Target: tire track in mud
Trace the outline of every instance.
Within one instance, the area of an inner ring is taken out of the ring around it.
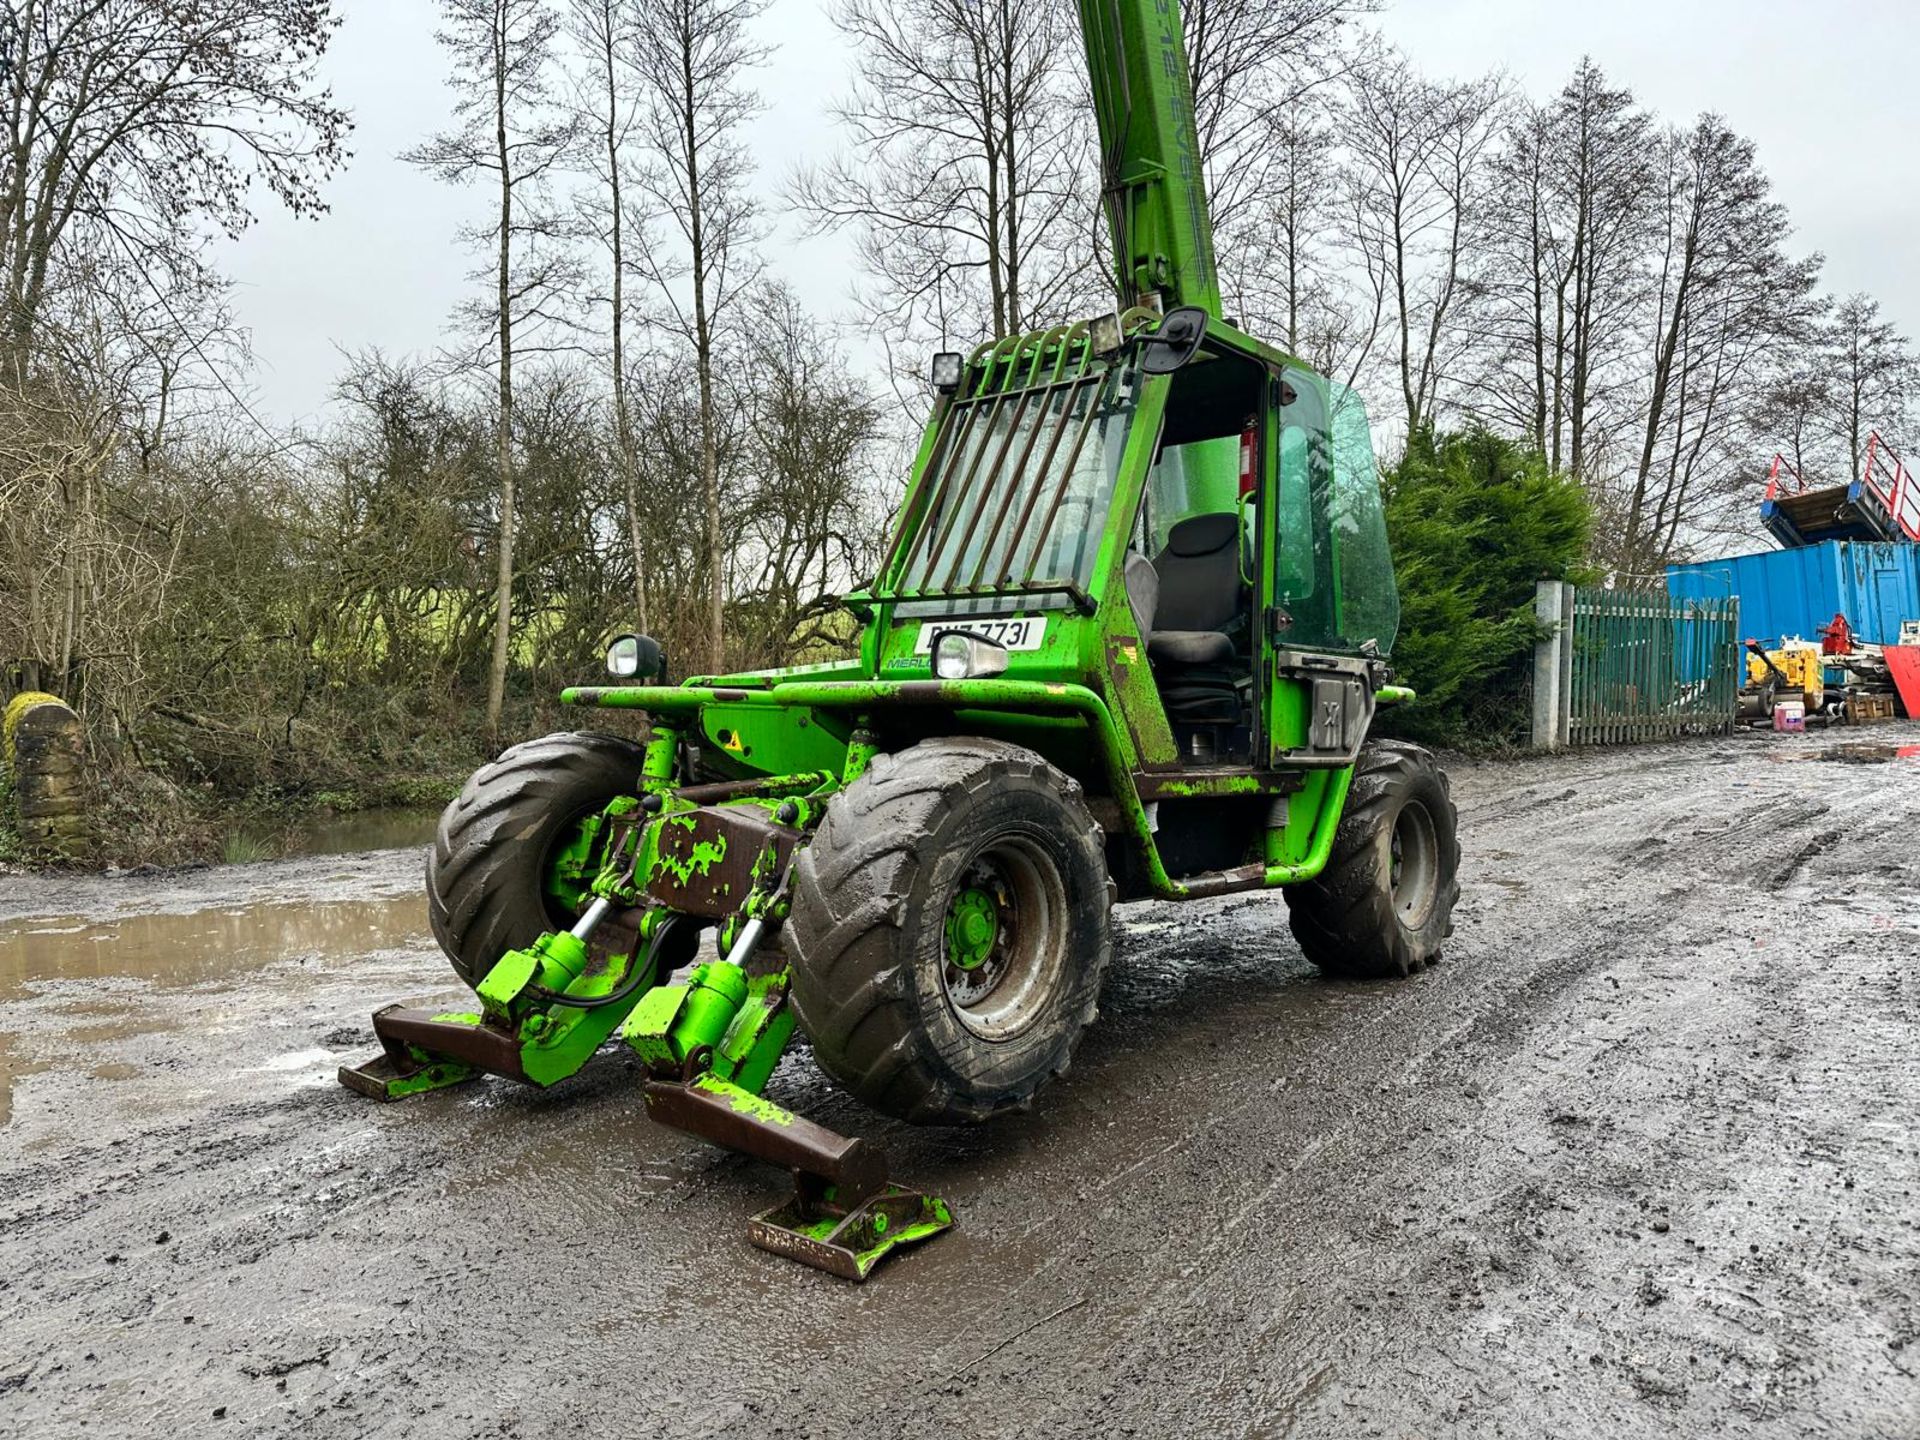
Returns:
[[[1920,916],[1911,837],[1919,771],[1772,763],[1820,742],[1736,740],[1455,768],[1466,850],[1459,932],[1444,964],[1407,984],[1329,985],[1310,974],[1272,896],[1126,909],[1122,947],[1076,1067],[1026,1115],[972,1131],[919,1131],[874,1119],[794,1055],[774,1080],[779,1099],[888,1144],[898,1172],[955,1200],[960,1228],[853,1288],[748,1249],[739,1223],[779,1194],[777,1176],[645,1121],[633,1074],[614,1056],[549,1095],[489,1085],[396,1107],[369,1107],[311,1075],[253,1068],[306,1045],[338,1050],[376,1003],[445,986],[437,957],[412,949],[300,973],[272,965],[163,993],[68,983],[33,990],[8,1018],[36,1065],[0,1138],[10,1264],[0,1281],[0,1404],[49,1435],[83,1412],[105,1433],[186,1428],[224,1406],[231,1434],[539,1436],[619,1422],[632,1435],[1456,1434],[1894,1436],[1920,1408],[1914,1138],[1920,998]],[[414,883],[395,862],[355,867],[374,886]],[[148,1034],[107,1023],[145,1004],[164,1014]],[[285,882],[336,899],[331,864]],[[87,1081],[93,1063],[137,1068],[140,1079]],[[181,904],[184,882],[153,882],[159,904]],[[118,884],[111,907],[137,910],[139,885]],[[184,887],[204,899],[237,881],[217,876]]]
[[[1411,1068],[1435,1070],[1434,1081],[1446,1078],[1445,1072],[1497,1074],[1502,1061],[1532,1041],[1524,1027],[1542,1028],[1561,997],[1574,990],[1593,968],[1607,965],[1597,931],[1569,941],[1560,934],[1556,951],[1523,983],[1500,998],[1487,995],[1484,990],[1461,997],[1461,1008],[1476,1012],[1466,1024],[1407,1054]],[[1146,1364],[1148,1355],[1167,1346],[1166,1326],[1193,1326],[1205,1332],[1194,1348],[1196,1365],[1221,1344],[1220,1320],[1234,1313],[1234,1305],[1213,1300],[1207,1315],[1190,1320],[1176,1312],[1191,1309],[1210,1292],[1231,1287],[1248,1269],[1242,1256],[1231,1256],[1212,1265],[1199,1279],[1168,1298],[1166,1285],[1141,1303],[1118,1308],[1116,1323],[1108,1328],[1108,1364],[1126,1374]],[[1761,840],[1762,857],[1756,862],[1749,838],[1723,845],[1717,842],[1741,829],[1738,816],[1733,823],[1696,827],[1710,843],[1692,842],[1681,846],[1683,860],[1708,876],[1737,882],[1753,875],[1769,876],[1780,873],[1781,864],[1764,853],[1774,847],[1771,839]],[[1608,894],[1609,938],[1618,943],[1658,939],[1663,924],[1693,889],[1682,884],[1648,896],[1638,909]],[[1790,840],[1796,828],[1828,812],[1824,803],[1773,799],[1748,808],[1747,819],[1770,816],[1800,865],[1821,852],[1820,845]],[[1310,1317],[1304,1317],[1297,1292],[1288,1292],[1286,1303],[1269,1313],[1272,1328],[1305,1329],[1310,1333],[1325,1330],[1331,1307],[1322,1306]],[[1221,1122],[1214,1121],[1197,1136],[1155,1152],[1148,1160],[1164,1168],[1184,1148],[1212,1143]],[[1302,1362],[1291,1367],[1291,1374],[1308,1376],[1310,1397],[1330,1392],[1325,1364],[1316,1368]],[[1231,1418],[1241,1425],[1258,1424],[1259,1412],[1269,1419],[1287,1408],[1253,1412],[1243,1385],[1236,1387],[1240,1408]],[[1075,1406],[1043,1411],[1049,1431],[1073,1433]],[[1335,1137],[1316,1134],[1310,1159],[1321,1159],[1328,1145],[1354,1134],[1351,1123]],[[1278,1189],[1299,1189],[1300,1164],[1285,1170],[1261,1196]],[[1160,1270],[1172,1244],[1138,1257],[1148,1274]],[[1612,870],[1640,857],[1635,843],[1614,847]],[[1207,1216],[1182,1211],[1182,1224],[1198,1235],[1208,1235]],[[1160,1418],[1170,1423],[1193,1416],[1185,1403]],[[1407,1132],[1369,1137],[1376,1144],[1403,1143]],[[1678,937],[1683,943],[1702,943],[1706,937],[1697,926]],[[1660,1394],[1658,1384],[1642,1377],[1639,1387],[1649,1395]],[[1380,1199],[1363,1182],[1361,1204]],[[1343,1194],[1332,1198],[1336,1207],[1353,1199]],[[1341,1171],[1349,1182],[1356,1178],[1353,1167]],[[1392,1299],[1394,1287],[1374,1285]],[[1459,1054],[1444,1064],[1435,1062],[1457,1050]],[[1526,805],[1520,810],[1536,813],[1542,806]],[[1126,1335],[1147,1336],[1127,1345]],[[1478,819],[1478,807],[1469,806],[1468,813]],[[1391,1362],[1394,1355],[1385,1352],[1378,1358]]]
[[[1185,1242],[1203,1248],[1211,1235],[1237,1232],[1279,1192],[1300,1188],[1303,1169],[1349,1173],[1364,1162],[1367,1149],[1405,1143],[1405,1133],[1382,1134],[1369,1111],[1378,1092],[1400,1093],[1396,1086],[1363,1074],[1357,1088],[1341,1075],[1342,1058],[1311,1053],[1291,1058],[1314,1068],[1284,1096],[1291,1128],[1312,1132],[1294,1160],[1251,1197],[1223,1186],[1217,1193],[1226,1218],[1202,1205],[1186,1202],[1179,1208],[1181,1233],[1133,1257],[1149,1275],[1172,1267],[1177,1275],[1134,1304],[1118,1307],[1112,1319],[1114,1356],[1143,1364],[1148,1350],[1158,1343],[1167,1314],[1194,1310],[1246,1256],[1191,1265],[1173,1265],[1174,1252]],[[1399,1057],[1415,1073],[1455,1040],[1458,1031],[1483,1023],[1484,992],[1497,982],[1492,971],[1482,973],[1476,985],[1472,952],[1456,944],[1454,957],[1437,972],[1399,988],[1352,987],[1372,1008],[1363,1020],[1348,1019],[1338,1032],[1341,1048],[1404,1046]],[[1227,1095],[1227,1113],[1203,1120],[1198,1128],[1151,1153],[1117,1178],[1130,1180],[1142,1164],[1173,1170],[1189,1152],[1219,1147],[1222,1134],[1233,1126],[1236,1096]],[[1406,1046],[1404,1031],[1430,1030],[1436,998],[1461,1018],[1453,1031],[1428,1035],[1425,1040]],[[1321,1090],[1336,1114],[1298,1113],[1299,1096]],[[1304,1296],[1289,1291],[1290,1312],[1297,1327]],[[1071,1431],[1071,1415],[1048,1414],[1048,1424]],[[1127,1351],[1124,1338],[1129,1333],[1156,1337]],[[1050,1281],[1052,1267],[1045,1265],[1025,1288]],[[1442,998],[1432,992],[1443,984],[1456,987]],[[1571,983],[1573,971],[1558,975],[1558,983]]]

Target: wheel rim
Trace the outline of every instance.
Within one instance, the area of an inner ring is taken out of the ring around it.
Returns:
[[[1416,929],[1424,924],[1433,907],[1438,890],[1439,850],[1434,822],[1427,808],[1417,801],[1408,801],[1395,819],[1390,845],[1390,887],[1395,912],[1405,926]]]
[[[969,862],[947,907],[942,936],[942,980],[948,1003],[961,1024],[973,1034],[989,1041],[1010,1040],[1028,1028],[1043,1014],[1065,971],[1069,911],[1065,885],[1050,854],[1036,841],[1026,836],[1008,836],[988,844]]]

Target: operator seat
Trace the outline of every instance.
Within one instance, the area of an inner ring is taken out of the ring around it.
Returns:
[[[1165,547],[1150,563],[1158,584],[1147,647],[1170,718],[1200,723],[1236,723],[1241,711],[1236,675],[1231,667],[1236,645],[1227,631],[1244,612],[1240,519],[1233,511],[1190,516],[1172,527]]]
[[[1239,548],[1240,522],[1233,512],[1193,515],[1173,525],[1165,548],[1151,561],[1159,582],[1148,656],[1182,665],[1223,664],[1234,656],[1233,642],[1225,630],[1242,611],[1242,584]]]

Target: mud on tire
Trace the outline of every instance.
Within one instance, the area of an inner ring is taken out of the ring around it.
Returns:
[[[1457,819],[1446,775],[1427,750],[1401,741],[1370,741],[1361,752],[1329,861],[1319,878],[1286,888],[1291,930],[1307,957],[1328,976],[1352,980],[1407,976],[1438,959],[1445,939],[1452,933],[1452,911],[1459,894]]]
[[[834,799],[816,837],[796,862],[792,913],[782,933],[793,961],[791,997],[822,1069],[872,1108],[919,1123],[973,1122],[1025,1104],[1049,1077],[1064,1073],[1082,1029],[1094,1018],[1102,974],[1111,954],[1111,899],[1101,834],[1074,782],[1028,749],[982,739],[939,739],[876,758],[860,778]],[[964,972],[954,964],[952,931],[964,903],[983,908],[993,939]]]
[[[505,952],[528,945],[545,931],[570,925],[574,919],[548,895],[544,883],[549,860],[570,827],[638,786],[643,752],[638,744],[615,737],[585,733],[557,733],[515,746],[475,773],[442,815],[426,867],[429,914],[433,934],[462,980],[475,987]]]

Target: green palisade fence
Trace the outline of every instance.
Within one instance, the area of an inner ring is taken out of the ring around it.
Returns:
[[[1667,592],[1576,587],[1572,599],[1570,683],[1567,688],[1567,740],[1573,744],[1619,744],[1665,739],[1687,734],[1728,733],[1734,726],[1742,663],[1737,631],[1737,601],[1676,601]]]

